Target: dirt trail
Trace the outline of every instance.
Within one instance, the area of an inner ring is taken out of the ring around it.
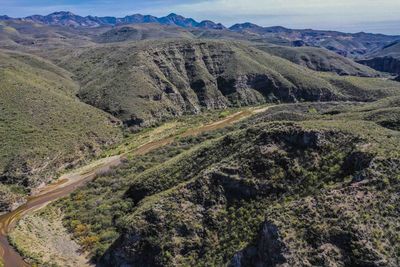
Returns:
[[[7,235],[21,217],[43,207],[51,202],[66,196],[93,179],[99,174],[106,172],[112,168],[121,164],[124,155],[115,156],[99,160],[91,164],[72,173],[61,176],[58,181],[49,185],[37,192],[35,196],[29,197],[26,203],[15,210],[0,217],[0,257],[5,267],[22,267],[29,266],[8,242]],[[252,115],[266,110],[270,107],[259,109],[250,109],[238,112],[214,123],[189,130],[179,136],[185,137],[190,136],[194,136],[205,132],[223,128]],[[174,136],[163,139],[147,143],[130,152],[136,155],[142,155],[173,142],[177,136]]]

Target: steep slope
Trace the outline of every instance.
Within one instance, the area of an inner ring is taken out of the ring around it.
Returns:
[[[390,146],[399,141],[399,134],[367,122],[351,121],[345,118],[322,122],[315,117],[309,121],[293,123],[264,123],[271,120],[271,111],[254,120],[243,130],[227,136],[135,177],[127,194],[137,205],[130,214],[122,220],[123,233],[103,258],[103,264],[122,265],[158,266],[189,265],[272,266],[286,263],[290,266],[303,265],[335,265],[373,266],[381,263],[385,266],[396,266],[398,245],[393,236],[398,237],[396,218],[400,215],[394,207],[399,200],[394,193],[399,186],[398,149]],[[388,136],[376,138],[380,133]],[[360,129],[365,134],[359,135]]]
[[[377,70],[387,72],[394,74],[400,75],[400,42],[399,41],[390,44],[375,52],[369,55],[364,59],[359,60],[358,62],[366,65]]]
[[[390,104],[395,111],[400,102],[396,97],[373,103],[301,103],[274,106],[265,112],[232,127],[192,138],[178,138],[173,144],[150,153],[129,158],[123,167],[101,177],[56,205],[65,212],[64,223],[83,247],[96,259],[100,259],[100,266],[179,266],[183,265],[204,266],[270,266],[284,264],[291,266],[316,265],[349,266],[396,266],[399,234],[397,230],[399,213],[397,209],[399,182],[399,132],[381,126],[382,112]]]
[[[340,265],[370,266],[382,262],[387,266],[395,266],[397,257],[395,252],[399,245],[390,237],[396,234],[398,211],[389,212],[399,199],[393,194],[398,186],[398,160],[389,157],[374,159],[373,152],[361,150],[370,141],[344,130],[347,123],[334,122],[337,129],[333,129],[327,124],[321,123],[322,129],[315,123],[286,123],[260,124],[224,138],[180,159],[137,178],[127,195],[133,198],[146,187],[154,190],[122,221],[123,233],[103,258],[104,265],[124,266],[162,266],[189,265],[272,266],[286,263],[290,266],[303,265],[323,265],[329,262]],[[189,163],[205,162],[201,169]],[[398,134],[382,130],[386,134],[398,138]],[[360,123],[361,128],[365,130],[372,125]],[[377,230],[380,234],[374,235]]]
[[[261,45],[257,45],[257,48],[269,53],[286,59],[292,62],[311,69],[317,71],[330,72],[334,72],[340,75],[349,76],[374,77],[381,76],[378,72],[373,69],[357,63],[349,58],[346,58],[328,50],[320,48],[310,47],[289,47],[281,46]]]
[[[252,105],[273,102],[349,100],[369,101],[399,93],[399,84],[379,79],[373,80],[358,78],[341,78],[336,75],[321,74],[237,42],[178,40],[166,41],[130,43],[84,49],[71,53],[63,51],[68,55],[57,59],[58,64],[68,69],[75,74],[82,85],[78,95],[85,102],[102,109],[121,119],[129,126],[143,126],[162,119],[187,113],[199,113],[203,109],[216,109],[234,106]]]
[[[43,182],[48,182],[56,171],[73,166],[89,155],[93,155],[99,152],[102,146],[113,143],[119,139],[118,120],[81,102],[75,97],[78,87],[70,78],[71,74],[40,58],[24,54],[6,51],[0,51],[0,107],[1,111],[0,126],[1,145],[0,152],[0,179],[3,185],[9,185],[18,192],[35,188]],[[0,211],[6,210],[8,205],[4,205]],[[7,198],[6,194],[1,196]]]

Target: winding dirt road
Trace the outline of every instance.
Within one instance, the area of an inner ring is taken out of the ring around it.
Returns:
[[[39,209],[56,200],[66,196],[95,178],[99,174],[106,172],[112,168],[121,164],[124,154],[102,159],[92,163],[76,172],[64,175],[56,182],[47,186],[38,192],[35,196],[29,197],[26,203],[15,210],[0,217],[0,256],[5,267],[22,267],[29,266],[12,246],[8,242],[7,236],[10,231],[16,225],[17,221],[25,215]],[[223,128],[251,115],[257,113],[264,111],[270,107],[259,109],[250,109],[238,112],[214,123],[189,130],[184,133],[179,135],[183,137],[190,136],[194,136],[205,132]],[[136,155],[142,155],[173,142],[177,136],[174,136],[159,140],[147,143],[130,152]]]

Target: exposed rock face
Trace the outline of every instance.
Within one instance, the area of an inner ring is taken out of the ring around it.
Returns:
[[[398,75],[400,74],[400,43],[397,39],[396,41],[390,43],[377,49],[370,54],[365,57],[360,59],[359,63],[366,65],[378,70]]]
[[[301,213],[294,213],[293,221],[277,220],[273,206],[282,209],[282,199],[286,196],[316,192],[321,184],[340,182],[349,175],[354,176],[365,170],[369,165],[355,161],[355,166],[350,166],[346,158],[366,158],[355,152],[359,140],[355,137],[334,131],[309,131],[290,126],[285,129],[273,124],[243,132],[240,138],[228,136],[214,144],[180,160],[173,166],[163,168],[136,178],[127,195],[135,198],[138,189],[152,188],[135,201],[139,207],[125,218],[123,234],[102,258],[102,265],[125,266],[155,266],[182,265],[199,262],[217,265],[242,266],[293,266],[297,264],[317,264],[323,262],[350,264],[357,257],[350,246],[360,238],[359,233],[347,234],[347,228],[340,224],[340,229],[324,227],[322,240],[313,237],[311,228],[301,237],[291,238],[292,232],[283,226],[303,219]],[[307,219],[318,218],[332,225],[337,225],[327,217],[319,218],[317,214],[312,215],[316,204],[309,206],[309,213]],[[298,238],[307,243],[307,254],[296,250]],[[317,255],[308,252],[313,247],[319,247],[321,253]],[[311,224],[315,231],[319,231],[318,224]],[[244,249],[239,248],[242,241],[248,246]],[[206,165],[197,166],[196,161],[202,162]],[[357,262],[368,261],[365,257]],[[194,162],[194,166],[188,166],[190,162]],[[189,169],[181,169],[181,164]],[[283,228],[286,234],[280,235]],[[371,261],[379,259],[380,254]],[[335,194],[336,190],[326,194]],[[258,213],[258,220],[254,219]]]
[[[370,59],[357,61],[360,63],[368,66],[377,70],[390,73],[399,75],[400,73],[400,58],[387,56],[388,57],[378,57]]]
[[[284,254],[285,246],[280,237],[278,229],[275,225],[269,222],[265,222],[259,235],[259,239],[256,244],[245,249],[235,254],[230,263],[228,267],[242,267],[249,266],[266,267],[279,266],[285,263],[286,261]]]
[[[284,60],[243,45],[229,42],[187,41],[161,42],[157,43],[147,42],[118,47],[89,49],[66,60],[63,64],[77,75],[82,85],[78,96],[86,102],[100,108],[120,118],[128,124],[135,124],[137,118],[143,120],[142,126],[162,118],[189,113],[198,113],[203,109],[218,109],[227,107],[260,104],[267,102],[323,101],[346,99],[343,95],[336,93],[328,82],[305,69]]]
[[[116,227],[113,243],[101,240],[97,248],[91,250],[104,266],[333,266],[397,266],[399,249],[398,216],[400,174],[397,144],[400,138],[397,132],[378,126],[374,114],[381,109],[394,111],[400,102],[398,98],[371,103],[330,102],[326,103],[298,103],[271,107],[266,111],[223,130],[207,134],[210,139],[206,142],[190,139],[199,144],[179,155],[168,158],[160,157],[160,164],[146,169],[141,163],[141,158],[132,159],[132,165],[114,175],[100,178],[93,185],[76,195],[85,195],[88,199],[76,201],[68,215],[67,222],[78,220],[96,229],[90,235],[100,236]],[[189,140],[182,139],[145,157],[157,161],[157,156],[175,151],[179,143],[187,144]],[[97,220],[90,218],[97,212],[97,205],[101,205],[101,219]],[[119,191],[120,200],[112,199],[111,195]],[[116,222],[115,226],[108,228],[110,221]],[[104,225],[101,231],[96,228],[99,223]],[[139,162],[138,169],[134,163]]]

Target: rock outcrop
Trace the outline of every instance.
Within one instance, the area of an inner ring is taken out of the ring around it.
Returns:
[[[237,135],[228,136],[213,144],[203,148],[182,159],[136,178],[126,196],[136,198],[136,189],[153,188],[134,201],[137,206],[124,220],[122,235],[106,253],[102,259],[102,265],[129,266],[160,266],[193,264],[200,261],[205,264],[239,266],[289,266],[301,262],[318,262],[317,255],[310,254],[306,256],[295,249],[290,238],[291,232],[283,226],[286,222],[282,219],[278,222],[271,214],[283,207],[282,199],[297,198],[301,194],[300,201],[316,194],[328,184],[343,183],[348,176],[356,176],[369,168],[368,157],[357,151],[358,144],[363,141],[356,137],[335,131],[311,131],[302,129],[290,124],[267,124],[254,128],[250,128]],[[330,255],[338,251],[345,263],[353,262],[357,256],[348,246],[356,237],[347,235],[344,227],[339,231],[324,228],[324,240],[313,239],[307,233],[294,243],[305,241],[320,247],[331,261],[336,261]],[[302,213],[295,215],[298,220],[302,220]],[[241,244],[247,244],[246,249],[239,249]],[[353,157],[355,166],[349,165]],[[197,161],[204,162],[201,166],[196,165]],[[295,201],[287,201],[295,206]],[[185,165],[187,169],[179,168]],[[307,220],[312,218],[311,213]],[[299,261],[302,256],[306,257]]]
[[[77,95],[87,103],[104,110],[121,119],[129,126],[145,126],[166,118],[189,113],[196,114],[204,110],[260,104],[271,102],[325,101],[342,100],[374,100],[379,95],[375,91],[384,89],[385,85],[376,86],[369,81],[349,79],[345,81],[334,75],[322,75],[278,57],[263,52],[257,49],[235,42],[175,40],[156,42],[150,41],[84,49],[62,58],[60,64],[75,73],[82,87]],[[374,87],[365,90],[364,82]],[[380,79],[379,83],[386,83]],[[382,96],[389,96],[386,92]]]
[[[393,74],[400,75],[400,58],[387,56],[385,57],[375,57],[370,59],[362,60],[357,61],[362,64],[366,65],[372,68],[380,71],[387,72]]]

